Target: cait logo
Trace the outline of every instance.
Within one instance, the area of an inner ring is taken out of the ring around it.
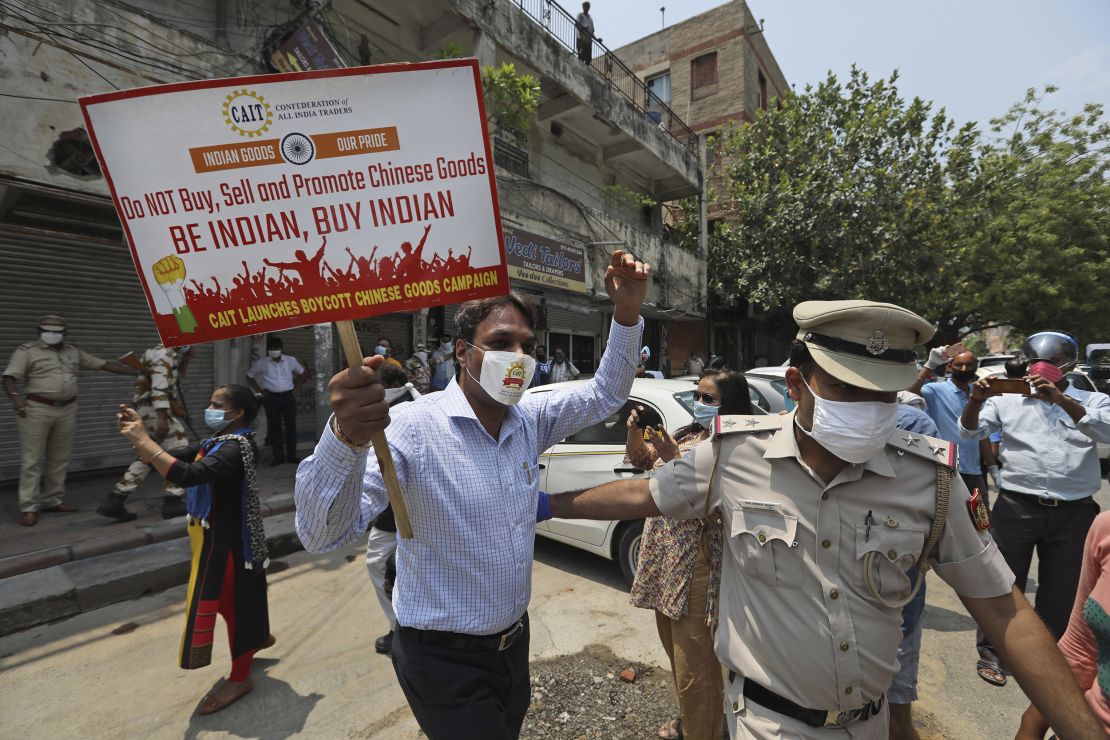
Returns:
[[[516,362],[510,365],[503,380],[503,387],[515,387],[523,389],[524,384],[524,380],[526,373],[523,362]]]
[[[252,137],[259,136],[267,131],[270,127],[273,119],[270,106],[265,100],[263,96],[247,89],[233,91],[227,96],[223,104],[223,112],[226,124],[234,131],[245,137]]]

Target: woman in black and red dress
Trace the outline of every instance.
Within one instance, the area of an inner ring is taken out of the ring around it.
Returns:
[[[268,560],[255,476],[256,447],[250,425],[259,409],[254,394],[243,385],[229,385],[214,390],[204,421],[215,434],[198,444],[165,451],[147,433],[142,420],[134,410],[122,405],[117,416],[120,431],[134,446],[140,458],[168,480],[187,489],[188,531],[193,554],[187,598],[187,619],[179,656],[180,666],[189,670],[210,664],[217,613],[226,621],[232,660],[231,675],[203,698],[197,710],[201,715],[220,711],[254,689],[249,674],[254,653],[275,643],[269,629],[265,570]]]

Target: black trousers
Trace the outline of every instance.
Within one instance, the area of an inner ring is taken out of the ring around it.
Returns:
[[[1017,587],[1025,591],[1034,548],[1039,558],[1035,609],[1055,639],[1059,639],[1067,628],[1081,572],[1083,549],[1088,530],[1101,508],[1091,499],[1050,507],[1039,504],[1032,497],[1003,491],[996,499],[991,514],[991,534],[1015,577]],[[994,661],[999,658],[981,628],[977,633],[977,647],[981,658]]]
[[[263,401],[267,419],[267,430],[268,440],[273,452],[274,461],[291,460],[296,459],[296,401],[293,390],[279,393],[266,392]]]
[[[522,635],[505,651],[456,649],[423,643],[412,631],[402,628],[394,634],[391,656],[397,678],[418,724],[430,740],[514,740],[518,737],[530,701],[529,652],[529,632],[527,621]]]

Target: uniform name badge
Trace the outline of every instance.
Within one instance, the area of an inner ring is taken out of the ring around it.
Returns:
[[[752,510],[766,511],[783,514],[780,504],[773,502],[768,502],[742,499],[736,502],[736,507],[743,509]]]
[[[989,513],[978,487],[972,491],[971,495],[967,501],[967,507],[973,523],[978,531],[987,531],[990,527]]]

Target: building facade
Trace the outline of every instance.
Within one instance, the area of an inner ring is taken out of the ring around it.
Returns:
[[[743,0],[733,0],[615,50],[650,90],[649,105],[664,104],[683,118],[696,133],[710,138],[707,157],[707,180],[713,195],[708,206],[708,228],[711,233],[718,221],[728,221],[731,205],[722,159],[716,155],[712,137],[732,126],[752,122],[758,112],[789,92],[789,86],[769,46],[760,23]],[[692,347],[703,352],[711,351],[725,357],[731,367],[751,367],[760,356],[772,363],[784,359],[784,348],[771,338],[766,315],[754,307],[742,306],[725,310],[711,305],[712,316]],[[672,345],[672,361],[683,362],[682,348]]]
[[[225,0],[75,0],[34,0],[4,14],[0,46],[8,70],[0,103],[8,136],[0,151],[0,273],[9,278],[0,294],[0,356],[34,338],[37,316],[57,312],[67,317],[72,342],[105,358],[151,347],[158,339],[102,174],[91,151],[76,98],[87,94],[174,81],[248,75],[288,69],[429,60],[446,56],[476,56],[484,67],[509,63],[540,81],[540,101],[525,137],[492,133],[502,220],[513,285],[541,307],[541,339],[552,348],[561,347],[583,372],[592,372],[601,356],[611,310],[603,285],[609,252],[619,247],[657,266],[648,293],[648,338],[656,355],[666,348],[667,328],[675,318],[705,321],[705,260],[664,243],[660,203],[702,193],[704,172],[697,139],[675,114],[675,126],[665,130],[644,106],[644,84],[598,43],[591,63],[582,63],[574,53],[573,21],[546,11],[554,3],[489,0],[336,0],[328,4]],[[82,376],[77,445],[70,470],[97,469],[127,464],[134,453],[115,431],[114,408],[132,397],[128,379],[101,373]],[[316,418],[317,425],[301,424],[301,445],[311,445],[327,415],[326,383],[343,362],[332,325],[326,324],[283,331],[284,348],[309,368],[315,381],[297,390],[300,419]],[[246,367],[260,352],[261,336],[199,346],[184,389],[191,409],[202,410],[213,385],[244,380]],[[416,346],[452,329],[453,305],[416,313],[370,316],[355,322],[364,349],[389,336],[399,359],[405,360]],[[13,416],[0,413],[0,481],[18,476],[18,449]],[[539,248],[578,268],[563,281],[537,274],[520,257]]]

